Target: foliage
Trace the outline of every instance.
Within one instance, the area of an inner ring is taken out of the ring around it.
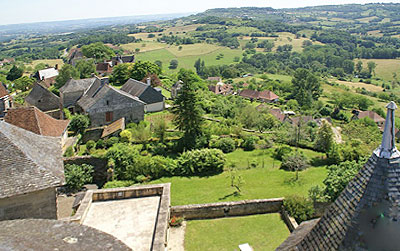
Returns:
[[[115,54],[112,49],[100,42],[96,42],[91,44],[82,46],[82,52],[85,57],[89,58],[93,58],[102,60],[105,59],[109,59],[113,56],[115,56]]]
[[[365,161],[358,161],[360,162],[352,161],[341,162],[339,165],[332,165],[328,167],[328,174],[326,178],[325,178],[323,182],[325,186],[324,195],[331,201],[335,201],[337,198],[347,185],[355,176],[359,171],[363,165]]]
[[[308,196],[314,203],[317,202],[326,202],[327,199],[325,195],[324,194],[324,190],[321,186],[317,185],[312,187],[311,187],[308,192]]]
[[[187,149],[191,149],[195,147],[196,141],[203,135],[202,126],[204,119],[202,118],[203,112],[200,106],[200,98],[195,90],[195,84],[190,76],[194,74],[195,75],[192,71],[188,70],[180,69],[180,75],[183,76],[185,81],[182,83],[182,87],[177,97],[174,101],[174,105],[172,112],[175,116],[173,121],[176,126],[180,130],[184,132],[182,139],[183,146]]]
[[[94,140],[90,140],[86,142],[86,147],[87,151],[89,151],[95,148],[96,146],[96,142]]]
[[[119,64],[114,67],[113,68],[113,73],[110,78],[110,83],[111,81],[114,85],[119,86],[123,85],[129,79],[130,75],[130,64]]]
[[[129,73],[129,77],[136,80],[141,80],[145,78],[147,76],[153,74],[159,75],[161,74],[161,70],[159,66],[149,61],[138,61],[131,65],[131,67]]]
[[[96,149],[103,149],[105,146],[104,140],[100,139],[96,142]]]
[[[108,182],[104,184],[103,188],[105,189],[109,188],[113,188],[128,187],[134,185],[135,183],[134,181],[126,180],[114,180],[112,181],[108,181]]]
[[[34,80],[30,78],[27,76],[23,76],[17,79],[16,79],[14,83],[15,89],[23,91],[27,91],[28,90],[33,86]]]
[[[90,121],[88,117],[84,115],[74,115],[73,117],[72,115],[71,123],[70,121],[69,128],[70,130],[74,131],[75,134],[82,134],[90,124]]]
[[[109,148],[118,143],[119,142],[119,138],[117,137],[112,137],[108,138],[105,142],[105,146],[108,148]]]
[[[318,100],[318,99],[322,92],[321,85],[318,78],[308,70],[300,68],[295,71],[294,76],[292,80],[293,87],[292,92],[293,97],[297,100],[300,106],[311,107],[313,100]]]
[[[181,154],[177,161],[177,171],[180,175],[189,176],[200,176],[217,174],[222,172],[226,159],[222,151],[218,149],[203,149],[197,150],[187,151]]]
[[[245,138],[244,137],[244,141],[242,145],[242,148],[247,151],[251,151],[255,149],[257,141],[259,140],[259,138],[255,136],[249,136]]]
[[[88,78],[89,78],[93,75],[92,74],[96,73],[96,67],[93,60],[92,59],[90,60],[81,60],[77,61],[75,68],[79,73],[81,79]]]
[[[169,69],[177,69],[179,61],[178,63],[178,60],[174,59],[172,60],[171,60],[169,65]]]
[[[64,64],[62,68],[59,70],[59,74],[56,78],[56,87],[59,88],[63,86],[70,78],[77,79],[79,79],[80,75],[80,74],[77,69],[73,66],[69,64]]]
[[[184,220],[184,218],[183,217],[179,217],[173,216],[169,221],[169,225],[172,227],[177,227],[181,226]]]
[[[296,222],[300,223],[307,220],[311,219],[314,213],[314,209],[313,202],[310,200],[304,197],[300,196],[289,196],[284,199],[283,205],[284,204],[285,211],[287,211],[289,215],[295,218]]]
[[[74,151],[72,146],[69,146],[66,150],[64,154],[64,157],[72,157],[74,155]]]
[[[281,168],[288,171],[299,171],[304,170],[309,167],[309,162],[307,158],[303,153],[296,152],[284,156],[282,161]]]
[[[315,149],[323,152],[327,153],[331,147],[333,143],[333,132],[331,126],[328,122],[324,121],[323,121],[322,125],[318,130],[316,137],[314,147],[315,145]]]
[[[274,152],[274,157],[277,159],[282,161],[284,158],[292,152],[292,148],[291,148],[288,146],[282,146],[277,148],[276,148]]]
[[[79,165],[71,164],[67,164],[64,171],[65,175],[66,183],[66,187],[71,190],[69,191],[75,192],[81,190],[85,184],[92,182],[92,180],[93,166],[85,164]]]
[[[219,139],[216,143],[216,147],[221,150],[225,153],[233,152],[235,149],[235,141],[233,139],[229,137]]]
[[[18,67],[15,65],[13,65],[13,66],[8,73],[6,79],[10,81],[13,81],[22,77],[23,73],[23,69]]]
[[[123,130],[122,132],[121,130],[120,137],[120,141],[124,143],[128,143],[132,141],[132,134],[130,130]]]

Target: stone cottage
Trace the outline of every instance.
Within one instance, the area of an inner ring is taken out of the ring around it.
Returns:
[[[0,82],[0,118],[4,117],[6,110],[12,107],[12,100],[11,96],[10,96],[8,91],[4,85]]]
[[[150,79],[148,78],[146,83],[141,82],[133,79],[129,79],[121,88],[120,90],[130,94],[131,95],[137,97],[146,104],[145,109],[146,112],[155,112],[164,110],[165,104],[165,98],[162,94],[160,89],[153,88],[150,83]]]
[[[81,79],[80,80],[70,79],[60,88],[60,101],[62,105],[63,108],[67,108],[73,113],[75,113],[75,107],[77,103],[77,102],[84,94],[93,84],[99,85],[102,81],[94,76],[93,78]]]
[[[171,91],[171,96],[173,99],[177,97],[180,90],[181,90],[183,82],[181,80],[177,81],[173,86],[172,84]]]
[[[0,121],[0,220],[6,220],[28,218],[57,219],[57,210],[56,187],[61,186],[65,183],[64,178],[64,172],[61,146],[59,138],[41,136],[2,121]]]
[[[58,65],[54,66],[56,67],[53,67],[37,71],[34,75],[33,77],[35,77],[38,81],[42,81],[47,84],[46,85],[50,86],[54,84],[56,82],[56,78],[59,74],[58,69]]]
[[[134,122],[138,122],[144,119],[144,111],[145,103],[138,98],[131,95],[130,94],[117,89],[109,85],[101,83],[100,81],[96,81],[85,93],[79,100],[77,103],[77,111],[88,115],[91,121],[91,127],[96,127],[106,125],[122,118],[125,118],[126,123]]]
[[[276,250],[398,250],[400,245],[400,191],[400,153],[395,146],[395,114],[396,104],[392,102],[387,105],[388,110],[381,144],[375,151],[358,173],[349,183],[337,199],[333,202],[320,219],[316,219],[302,223]]]
[[[60,108],[60,98],[56,95],[50,91],[44,86],[40,83],[35,83],[33,87],[33,88],[29,94],[25,99],[25,103],[26,103],[31,106],[34,106],[40,109],[41,111],[46,112],[50,111],[59,110]]]
[[[36,134],[44,136],[59,137],[61,138],[61,144],[64,145],[68,136],[68,132],[67,130],[70,120],[59,120],[55,119],[39,110],[38,108],[34,107],[22,107],[20,108],[13,108],[8,110],[7,114],[4,119],[8,123],[32,132]]]

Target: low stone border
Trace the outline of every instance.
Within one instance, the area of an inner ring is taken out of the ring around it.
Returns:
[[[176,206],[172,207],[170,212],[171,216],[180,217],[184,217],[186,220],[203,219],[219,218],[233,216],[241,216],[257,214],[274,213],[280,212],[283,204],[283,198],[276,198],[272,199],[247,200],[231,202],[224,202],[204,204],[196,204],[180,206]]]
[[[167,233],[169,220],[170,192],[170,183],[165,184],[137,186],[122,188],[118,188],[94,190],[87,191],[75,215],[71,217],[62,220],[75,222],[82,224],[89,210],[91,203],[95,201],[100,201],[135,198],[153,196],[160,196],[160,200],[155,228],[153,233],[152,250],[160,251],[164,251],[167,244]]]
[[[297,222],[293,217],[289,216],[289,215],[283,207],[282,207],[281,211],[281,215],[283,220],[287,226],[290,232],[292,232],[298,227],[298,223]]]

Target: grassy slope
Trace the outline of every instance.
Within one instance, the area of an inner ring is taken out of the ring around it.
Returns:
[[[281,219],[279,214],[267,214],[263,215],[257,215],[242,217],[237,217],[209,220],[188,221],[185,236],[185,250],[191,251],[202,250],[216,250],[220,251],[225,250],[238,250],[238,245],[241,244],[247,243],[255,249],[253,250],[273,250],[277,247],[286,239],[289,234],[287,227]]]
[[[279,161],[272,161],[271,155],[271,151],[266,151],[264,155],[262,150],[258,150],[247,152],[239,149],[234,152],[227,155],[228,162],[236,163],[239,170],[237,174],[242,176],[244,183],[241,188],[242,192],[241,196],[234,196],[234,190],[230,185],[230,174],[226,171],[218,175],[207,177],[176,177],[164,178],[157,180],[151,183],[172,183],[171,188],[171,205],[179,205],[205,203],[224,201],[233,201],[247,199],[257,199],[282,197],[293,194],[306,195],[309,188],[315,185],[321,184],[326,175],[327,171],[324,167],[312,167],[299,173],[300,178],[298,182],[293,182],[296,173],[284,171],[279,169],[280,164]],[[247,169],[247,160],[251,161],[255,159],[258,160],[259,168]],[[305,149],[304,153],[311,158],[322,155]],[[262,168],[262,159],[264,159],[264,168]]]
[[[400,60],[398,59],[361,59],[364,68],[367,69],[367,65],[369,61],[374,61],[377,65],[375,70],[377,77],[379,77],[386,81],[391,81],[393,78],[393,72],[396,72],[399,77],[400,73]],[[360,60],[356,58],[355,63],[359,61]]]

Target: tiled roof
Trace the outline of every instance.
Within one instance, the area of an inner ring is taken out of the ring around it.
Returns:
[[[57,137],[61,137],[66,130],[69,124],[70,120],[59,120],[55,119],[48,115],[44,113],[35,107],[23,107],[17,108],[9,109],[4,119],[6,122],[40,135],[46,136]]]
[[[345,189],[319,220],[312,229],[301,234],[295,232],[276,250],[398,250],[400,242],[400,154],[395,145],[395,134],[394,111],[397,107],[392,101],[387,107],[389,112],[387,116],[381,145],[375,151],[353,180],[349,182]]]
[[[266,90],[261,92],[253,90],[247,89],[245,89],[241,91],[239,95],[247,98],[256,99],[263,99],[272,101],[279,98],[276,94],[271,91]]]
[[[92,251],[96,250],[123,251],[132,250],[118,239],[111,235],[90,227],[76,223],[63,221],[40,219],[24,219],[22,220],[0,221],[0,250],[7,250],[21,251],[26,250],[41,250],[45,251],[56,250],[73,250]]]
[[[41,136],[2,121],[0,121],[0,198],[4,198],[27,193],[53,187],[59,186],[64,184],[64,170],[63,165],[61,143],[60,138]]]
[[[257,99],[258,97],[258,92],[254,90],[246,89],[245,89],[241,91],[239,95],[247,98]]]
[[[279,99],[279,96],[272,92],[273,91],[266,90],[259,93],[259,98],[269,100],[273,101],[271,100]]]
[[[379,123],[379,122],[383,123],[385,120],[385,119],[378,115],[376,112],[372,111],[361,111],[360,113],[359,111],[358,117],[359,119],[363,119],[361,118],[367,117],[371,118],[374,122]]]
[[[5,96],[9,95],[9,93],[4,85],[0,82],[0,98],[4,97]]]
[[[98,78],[94,77],[92,78],[82,79],[76,80],[71,78],[60,88],[60,92],[65,93],[82,91],[86,91]]]
[[[107,137],[108,136],[120,130],[122,130],[121,131],[125,129],[125,119],[123,116],[122,118],[105,127],[102,133],[101,138]]]

